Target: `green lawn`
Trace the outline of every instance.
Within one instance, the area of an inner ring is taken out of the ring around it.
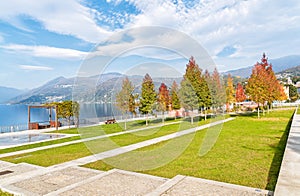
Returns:
[[[189,135],[174,139],[172,141],[164,142],[121,155],[86,165],[86,167],[102,170],[108,170],[115,167],[128,170],[139,171],[149,174],[171,178],[179,174],[198,177],[208,179],[237,184],[264,189],[274,190],[276,183],[284,151],[292,116],[294,110],[285,110],[281,111],[274,111],[258,120],[255,113],[245,116],[238,116],[235,120],[225,123],[217,141],[212,149],[205,156],[199,156],[199,150],[207,133],[203,131],[198,132],[195,136]],[[192,140],[185,151],[179,154],[177,158],[166,164],[160,164],[160,162],[169,161],[164,157],[168,157],[171,153],[176,153],[176,149],[183,145],[192,138]],[[155,167],[149,170],[144,170],[144,165],[153,166]]]
[[[125,134],[108,138],[105,138],[82,143],[73,144],[55,148],[23,154],[4,158],[0,159],[2,160],[17,163],[25,162],[42,166],[49,166],[61,163],[79,158],[90,155],[93,153],[98,153],[119,147],[128,145],[136,143],[165,135],[176,132],[180,130],[184,130],[193,127],[197,125],[202,125],[211,121],[206,121],[202,120],[192,125],[187,121],[182,121],[181,123],[158,127],[159,128],[153,128],[137,132],[130,134]],[[98,134],[103,131],[102,127],[106,129],[111,133],[116,129],[118,133],[118,124],[112,124],[110,125],[101,126],[103,127],[98,126],[99,129]],[[97,127],[89,127],[88,131],[92,130],[97,131]],[[141,123],[137,122],[137,127],[139,127]],[[214,121],[219,119],[215,118]]]
[[[0,195],[3,196],[12,196],[14,195],[6,192],[3,192],[0,188]]]
[[[0,154],[2,154],[12,152],[29,149],[56,144],[62,143],[70,141],[93,137],[108,134],[110,134],[123,131],[124,123],[118,123],[116,124],[104,125],[85,127],[76,128],[64,129],[56,131],[52,131],[48,133],[52,133],[74,134],[81,134],[81,136],[76,136],[69,138],[64,138],[56,140],[25,145],[17,147],[10,148],[4,149],[0,149]],[[127,123],[128,130],[136,129],[139,128],[144,127],[145,121],[141,120],[137,120],[139,121],[131,121]],[[149,126],[152,126],[157,125],[161,123],[160,119],[156,120],[150,120]],[[181,120],[179,119],[175,121],[173,119],[169,119],[165,122],[175,122]]]

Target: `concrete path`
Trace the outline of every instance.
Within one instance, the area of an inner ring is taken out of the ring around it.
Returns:
[[[99,139],[110,137],[120,135],[137,132],[144,130],[160,127],[169,125],[181,123],[179,122],[175,122],[171,123],[166,123],[162,125],[158,125],[145,127],[137,129],[119,132],[111,134],[103,135],[98,136],[89,138],[76,140],[62,143],[45,146],[34,148],[23,150],[12,152],[8,153],[0,154],[0,158],[2,158],[16,155],[33,152],[43,150],[59,147],[74,144],[79,143],[86,142]],[[74,134],[69,134],[72,135],[77,136]],[[22,133],[23,135],[23,132]]]
[[[300,195],[300,115],[298,115],[296,110],[293,118],[285,150],[281,166],[279,175],[275,189],[275,196],[298,195]]]

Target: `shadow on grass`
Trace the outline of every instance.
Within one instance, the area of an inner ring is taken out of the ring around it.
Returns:
[[[292,116],[289,121],[281,138],[277,146],[273,146],[269,145],[274,149],[275,149],[275,153],[272,161],[268,176],[268,184],[266,185],[266,189],[274,191],[277,181],[281,165],[288,137],[292,121],[293,117],[294,116]]]
[[[240,113],[230,114],[230,117],[243,116],[249,117],[253,117],[257,118],[257,112],[244,112]]]
[[[140,120],[134,123],[130,124],[130,127],[134,128],[137,127],[144,127],[142,126],[146,127],[146,120]],[[148,122],[148,126],[158,125],[162,123],[162,119],[160,118],[159,118],[152,120],[153,119],[149,119]],[[165,122],[173,121],[176,119],[171,117],[166,117],[164,121]],[[182,118],[178,118],[177,116],[176,120],[178,120]]]

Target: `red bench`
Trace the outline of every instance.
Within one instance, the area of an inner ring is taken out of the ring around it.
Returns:
[[[116,123],[116,120],[114,119],[108,119],[110,120],[106,120],[105,123],[106,124],[112,124]]]

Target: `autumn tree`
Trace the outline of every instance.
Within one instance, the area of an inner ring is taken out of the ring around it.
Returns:
[[[229,105],[230,105],[235,102],[235,98],[234,95],[235,93],[233,84],[233,80],[230,74],[229,74],[227,79],[226,90],[226,110],[229,111]]]
[[[153,106],[157,99],[156,98],[157,96],[155,91],[155,87],[153,82],[152,79],[149,74],[146,74],[143,80],[141,92],[140,106],[139,109],[142,114],[146,114],[146,125],[148,125],[148,116],[150,112],[151,114],[153,110]]]
[[[160,87],[159,88],[158,96],[157,100],[158,102],[159,108],[162,112],[162,121],[164,124],[164,115],[165,111],[167,111],[170,107],[171,102],[168,88],[167,87],[164,83],[161,83]]]
[[[237,83],[236,91],[235,95],[235,99],[237,103],[242,102],[246,100],[246,97],[244,89],[242,85],[240,84],[242,83]],[[240,103],[239,105],[239,110],[240,108]]]
[[[127,115],[129,112],[134,113],[135,113],[135,99],[133,94],[134,88],[134,87],[129,79],[127,77],[123,80],[122,85],[122,89],[117,93],[116,98],[116,106],[119,108],[123,115],[125,114],[125,126],[124,128],[126,131],[127,127]]]
[[[236,102],[242,102],[246,100],[246,97],[244,89],[242,85],[240,84],[242,83],[238,83],[236,88],[236,92],[235,96]]]
[[[265,53],[264,53],[260,63],[257,62],[254,66],[252,73],[250,77],[247,82],[246,91],[249,96],[251,100],[255,101],[258,105],[258,117],[260,117],[259,110],[260,106],[264,106],[267,102],[268,106],[275,100],[283,100],[285,97],[283,93],[283,88],[277,79],[272,69],[272,65],[268,63],[268,59],[266,57]],[[264,112],[264,107],[263,110]]]

